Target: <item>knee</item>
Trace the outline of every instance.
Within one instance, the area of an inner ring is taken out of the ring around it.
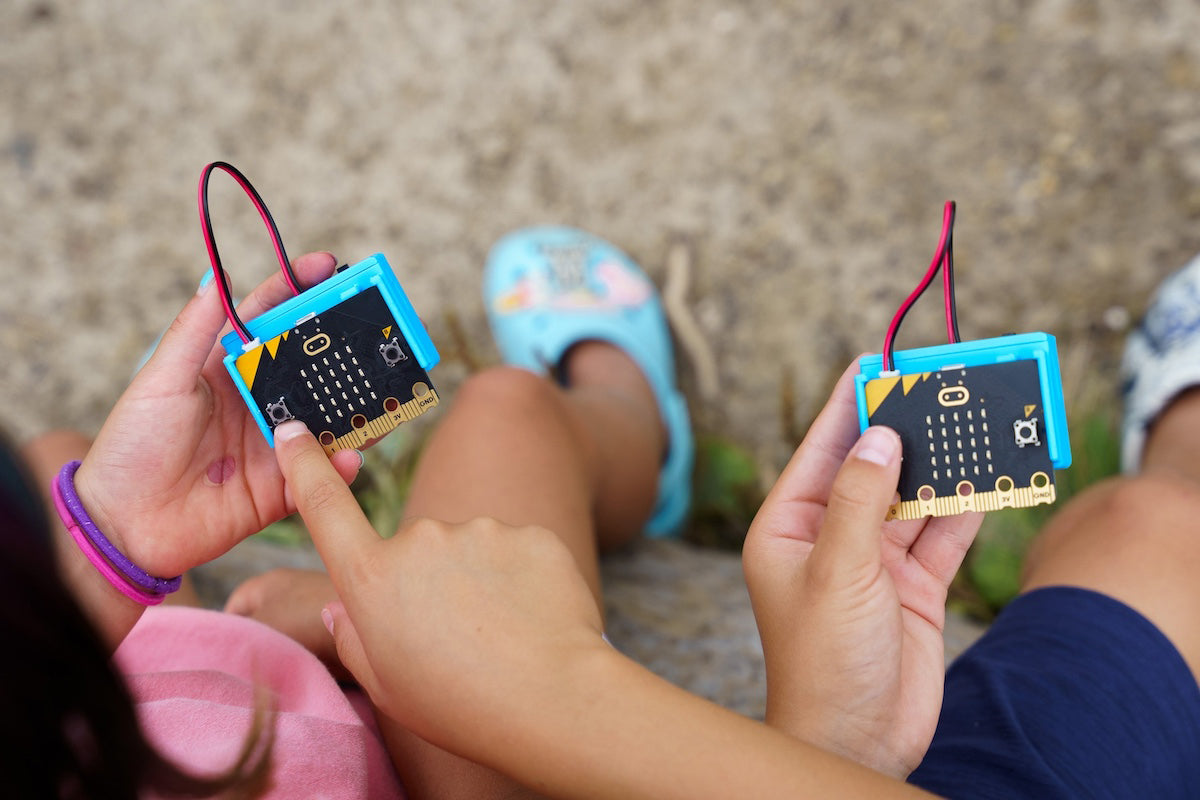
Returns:
[[[1200,512],[1200,488],[1188,480],[1164,474],[1145,474],[1134,477],[1109,480],[1072,499],[1047,527],[1027,559],[1024,591],[1051,586],[1076,586],[1106,594],[1138,611],[1168,637],[1187,661],[1194,674],[1200,675],[1200,635],[1197,631],[1194,611],[1200,601],[1200,536],[1196,530]]]
[[[552,418],[559,413],[561,405],[561,390],[546,378],[521,368],[509,366],[500,366],[490,368],[475,374],[466,380],[456,393],[455,406],[491,414],[501,414],[507,419],[531,417]]]
[[[1077,564],[1090,562],[1093,557],[1114,564],[1137,562],[1150,558],[1157,561],[1173,551],[1191,561],[1191,554],[1200,538],[1194,533],[1200,514],[1200,489],[1191,482],[1166,476],[1142,474],[1105,481],[1074,497],[1052,518],[1029,552],[1024,566],[1027,577],[1043,571],[1056,571],[1067,562]]]

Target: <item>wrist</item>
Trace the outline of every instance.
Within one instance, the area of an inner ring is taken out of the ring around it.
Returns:
[[[837,709],[787,707],[782,709],[768,700],[764,722],[770,727],[795,739],[864,766],[882,774],[905,780],[915,766],[902,763],[890,747],[890,735],[871,731],[872,723],[856,719],[852,713]]]
[[[135,547],[131,553],[120,517],[109,512],[110,504],[104,500],[104,494],[100,489],[89,460],[85,456],[73,477],[75,491],[84,510],[96,526],[120,552],[125,554],[135,563],[146,563],[138,560],[140,554]]]
[[[827,751],[836,753],[861,763],[861,759],[857,758],[853,754],[845,752],[845,748],[839,747],[828,720],[820,714],[820,709],[793,702],[781,702],[777,699],[779,692],[773,691],[768,677],[768,686],[765,713],[763,719],[766,725],[793,738]]]
[[[76,492],[72,474],[78,462],[71,462],[53,479],[50,489],[54,507],[61,521],[54,536],[58,572],[97,630],[111,649],[115,650],[136,623],[147,606],[161,602],[164,594],[153,594],[129,583],[119,569],[114,566],[87,528],[94,525]],[[112,546],[105,536],[104,544]]]
[[[74,475],[75,491],[87,514],[97,527],[120,553],[151,576],[169,578],[186,572],[192,565],[180,565],[174,553],[163,552],[154,538],[136,524],[136,510],[112,502],[110,498],[111,493],[104,490],[104,478],[95,464],[85,457]]]
[[[181,576],[165,577],[152,561],[146,558],[144,551],[132,546],[139,539],[130,535],[127,527],[119,531],[112,515],[96,510],[105,508],[88,478],[90,472],[84,471],[82,485],[78,478],[83,465],[75,460],[64,466],[55,480],[53,490],[56,508],[70,535],[97,570],[121,593],[145,605],[161,603],[164,596],[177,590],[181,583]]]

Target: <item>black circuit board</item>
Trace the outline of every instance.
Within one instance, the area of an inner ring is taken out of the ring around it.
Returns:
[[[360,448],[437,405],[438,396],[377,287],[371,286],[327,309],[304,319],[287,331],[238,357],[236,365],[266,423],[272,428],[288,419],[302,419],[328,452],[350,448]]]
[[[933,372],[875,378],[865,386],[869,422],[894,428],[901,437],[904,455],[899,484],[899,500],[888,513],[891,518],[908,519],[1049,503],[1055,500],[1054,472],[1047,446],[1046,423],[1037,360],[1024,359],[994,364],[949,367]]]

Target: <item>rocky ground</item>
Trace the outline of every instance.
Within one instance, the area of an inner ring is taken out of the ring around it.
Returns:
[[[620,244],[662,283],[671,247],[684,247],[691,269],[689,296],[701,342],[680,360],[698,429],[726,434],[751,450],[765,482],[771,480],[847,359],[880,346],[886,322],[929,262],[945,198],[959,201],[956,247],[961,328],[967,339],[1030,329],[1058,334],[1071,406],[1108,401],[1120,337],[1159,279],[1200,247],[1200,7],[1186,0],[1008,0],[884,3],[676,0],[567,3],[527,0],[429,3],[193,0],[156,4],[96,0],[10,0],[0,6],[0,275],[0,346],[6,354],[0,416],[19,437],[56,425],[95,431],[140,354],[189,296],[207,265],[194,207],[195,180],[206,162],[225,158],[245,170],[268,201],[291,250],[330,249],[349,261],[380,250],[388,255],[446,357],[434,377],[448,397],[473,364],[494,359],[480,300],[471,291],[490,243],[510,228],[545,221],[580,224]],[[615,631],[629,630],[627,649],[685,683],[753,714],[761,676],[736,562],[727,555],[656,543],[607,564]],[[228,183],[214,192],[215,222],[236,287],[250,287],[272,270],[271,254],[254,215]],[[930,300],[909,316],[900,346],[940,342],[938,302]]]

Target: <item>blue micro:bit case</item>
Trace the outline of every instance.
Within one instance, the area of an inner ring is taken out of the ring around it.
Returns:
[[[254,339],[245,344],[236,331],[223,336],[224,364],[266,440],[273,446],[273,427],[289,419],[302,419],[328,452],[366,446],[401,424],[436,406],[440,400],[426,372],[438,363],[439,355],[384,255],[376,254],[352,266],[342,268],[330,278],[246,323]]]
[[[1070,466],[1071,454],[1055,337],[1044,333],[1028,333],[896,352],[893,372],[884,372],[881,354],[862,358],[856,388],[860,430],[874,424],[890,426],[900,434],[904,453],[899,490],[900,498],[888,516],[908,519],[1053,502],[1056,497],[1053,472]]]

